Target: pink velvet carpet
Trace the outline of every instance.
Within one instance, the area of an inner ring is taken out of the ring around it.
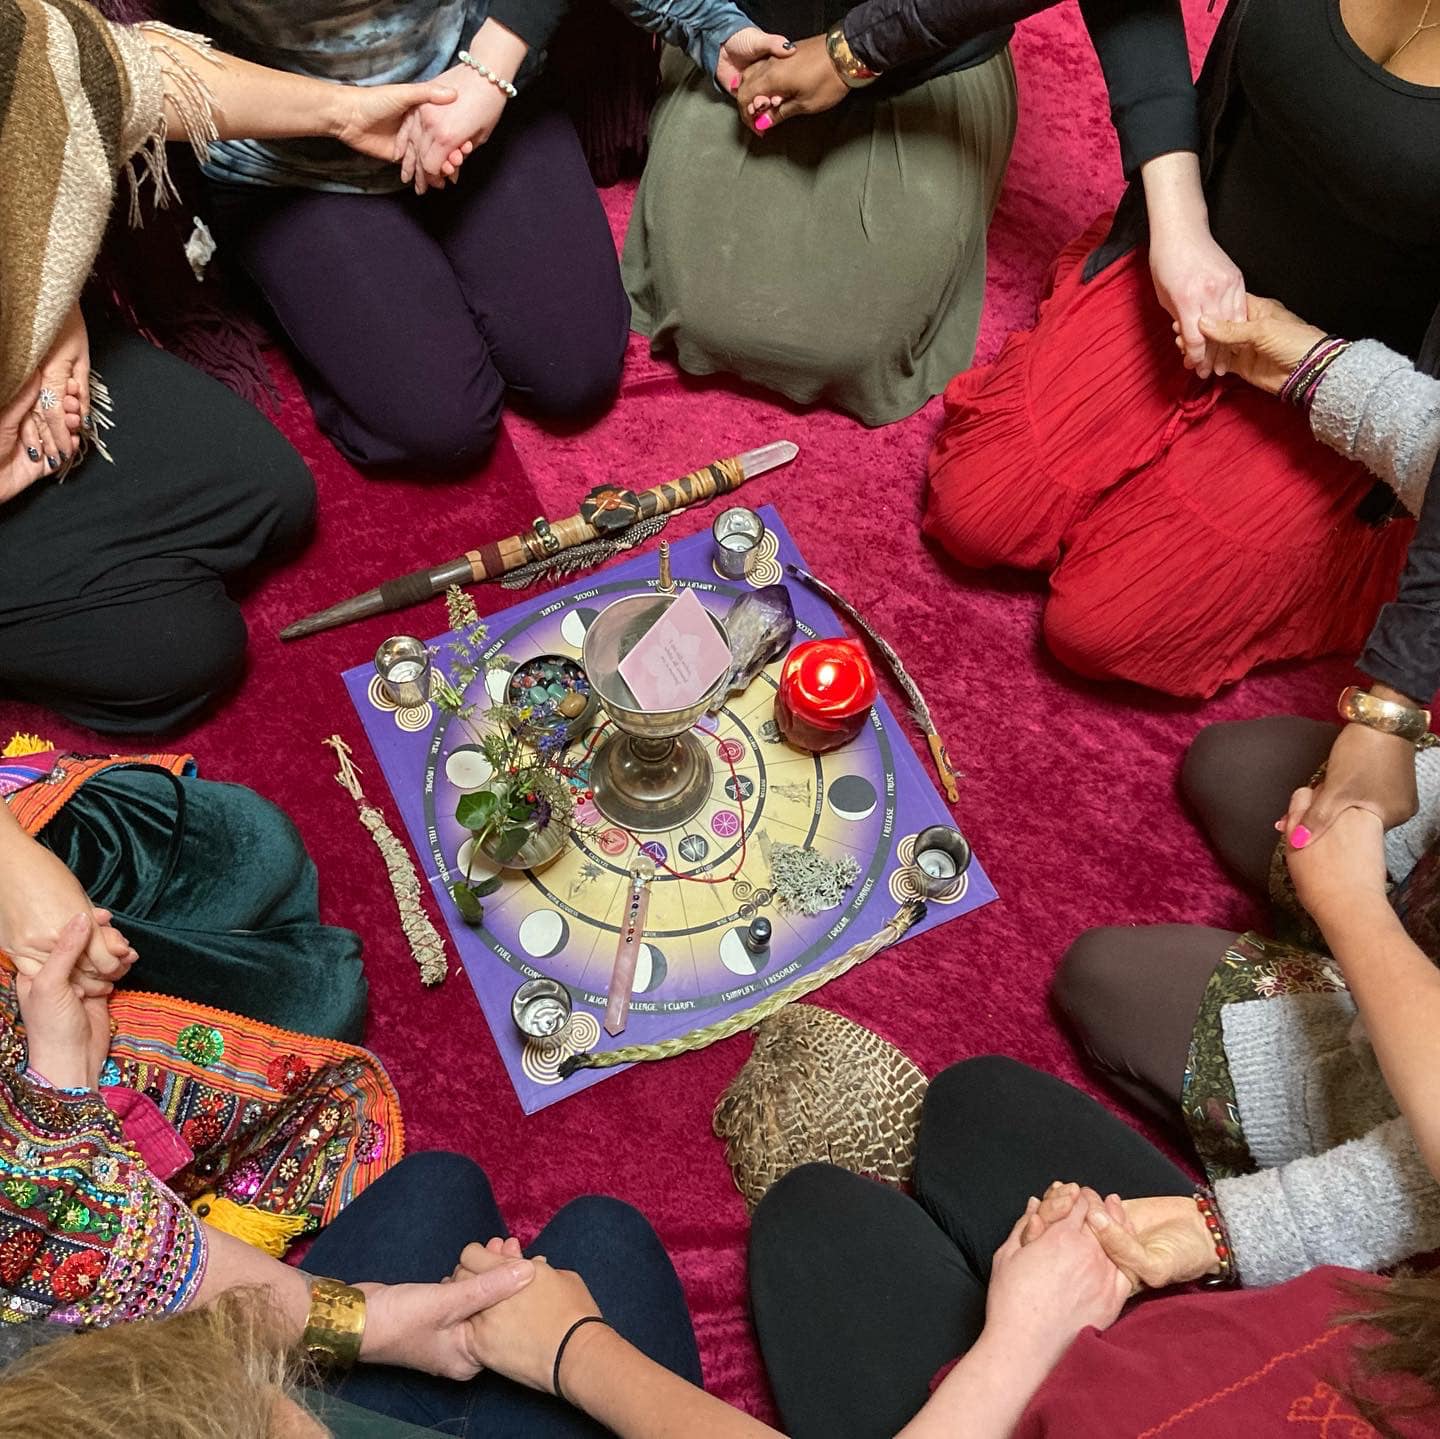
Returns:
[[[931,1073],[965,1056],[999,1051],[1086,1083],[1046,1004],[1047,982],[1065,945],[1087,925],[1177,920],[1243,925],[1250,914],[1195,833],[1176,796],[1175,777],[1186,743],[1204,721],[1285,711],[1323,715],[1348,666],[1342,661],[1257,675],[1203,709],[1078,682],[1049,660],[1036,641],[1041,591],[1027,580],[982,581],[946,567],[918,539],[924,460],[939,406],[880,432],[827,412],[803,413],[734,385],[684,379],[634,341],[622,396],[609,417],[580,434],[556,435],[516,421],[484,473],[462,483],[381,483],[360,478],[318,434],[290,374],[276,361],[285,399],[281,423],[315,470],[321,491],[320,531],[301,561],[266,580],[245,602],[252,633],[252,669],[240,694],[182,739],[210,777],[247,783],[285,807],[300,825],[320,868],[325,917],[363,932],[373,996],[369,1041],[391,1071],[405,1104],[411,1148],[457,1148],[482,1162],[516,1231],[527,1237],[567,1198],[590,1189],[618,1195],[647,1211],[676,1260],[694,1314],[709,1383],[718,1394],[768,1418],[771,1407],[749,1326],[744,1286],[746,1217],[709,1124],[714,1101],[750,1052],[745,1036],[677,1060],[638,1068],[528,1119],[522,1116],[464,974],[423,991],[400,933],[383,868],[334,773],[322,738],[338,730],[354,744],[374,801],[387,795],[337,677],[398,626],[428,635],[444,628],[440,604],[282,648],[274,637],[282,623],[362,587],[522,528],[537,514],[570,515],[582,491],[603,478],[642,487],[782,435],[801,444],[800,460],[749,489],[747,503],[774,502],[817,572],[843,588],[898,646],[930,700],[964,778],[958,816],[1001,893],[1001,902],[873,961],[822,992],[820,1000],[895,1041]],[[1026,23],[1015,44],[1023,117],[1007,186],[991,235],[990,292],[979,358],[1030,318],[1050,257],[1117,194],[1118,163],[1096,64],[1072,5]],[[108,746],[30,709],[0,703],[0,736],[24,728],[91,752]],[[617,187],[604,195],[618,237],[623,233],[633,187]],[[1193,48],[1202,50],[1215,21],[1190,0]],[[756,242],[785,245],[784,216],[770,216]],[[482,612],[504,607],[509,596],[495,588],[477,592]],[[677,536],[709,522],[699,514],[678,519]]]

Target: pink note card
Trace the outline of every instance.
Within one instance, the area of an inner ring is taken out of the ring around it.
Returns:
[[[619,672],[633,693],[640,708],[649,711],[679,710],[697,702],[730,667],[730,650],[693,591],[686,588],[619,664]]]

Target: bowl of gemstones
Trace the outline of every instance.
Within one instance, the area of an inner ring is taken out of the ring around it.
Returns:
[[[529,739],[563,725],[567,744],[589,729],[598,709],[598,698],[594,695],[583,667],[575,660],[564,655],[546,654],[528,659],[514,669],[507,684],[506,703],[521,714],[520,730]]]

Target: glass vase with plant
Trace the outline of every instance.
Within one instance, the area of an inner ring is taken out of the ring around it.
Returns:
[[[460,796],[455,819],[473,835],[465,875],[448,886],[463,919],[475,925],[483,921],[483,899],[500,886],[499,876],[474,877],[475,866],[482,858],[502,868],[527,868],[546,862],[561,850],[575,826],[575,799],[566,758],[568,739],[565,721],[538,723],[528,706],[494,700],[486,680],[491,673],[509,674],[510,663],[502,653],[486,657],[487,628],[479,617],[472,598],[456,586],[446,591],[445,604],[453,636],[447,645],[450,674],[437,664],[430,694],[434,704],[464,725],[491,771],[481,786]],[[487,700],[483,706],[467,698],[473,690]]]

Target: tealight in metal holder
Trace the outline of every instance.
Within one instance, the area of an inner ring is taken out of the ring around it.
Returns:
[[[959,830],[938,824],[921,831],[916,838],[913,863],[922,890],[927,898],[939,897],[958,883],[968,869],[972,856],[971,847]]]
[[[716,549],[714,562],[716,571],[726,578],[734,580],[746,578],[755,566],[766,531],[766,526],[759,514],[748,508],[736,506],[725,509],[717,517],[712,526],[712,534]]]
[[[384,694],[399,708],[423,706],[429,702],[432,677],[432,658],[428,649],[422,641],[412,636],[400,635],[386,639],[377,650],[374,663]]]

